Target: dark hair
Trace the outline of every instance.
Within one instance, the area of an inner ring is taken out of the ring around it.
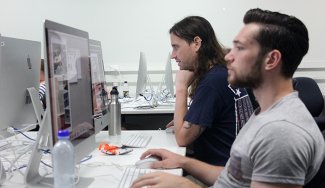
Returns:
[[[194,64],[194,71],[195,77],[193,82],[191,85],[190,98],[194,95],[199,82],[203,76],[212,66],[217,64],[226,67],[226,63],[224,59],[224,54],[222,46],[218,41],[216,37],[215,33],[211,25],[205,18],[198,16],[189,16],[180,21],[173,26],[169,31],[170,35],[172,33],[178,37],[184,40],[189,44],[192,43],[195,37],[200,37],[202,41],[201,46],[198,52],[198,64]]]
[[[271,50],[276,49],[280,51],[282,55],[282,68],[281,70],[283,75],[288,78],[292,77],[297,68],[305,54],[308,52],[309,44],[308,30],[301,20],[300,20],[295,17],[279,13],[280,12],[274,12],[258,9],[250,9],[245,15],[243,20],[245,24],[254,23],[261,25],[259,32],[255,37],[255,38],[261,47],[261,55],[265,56],[264,55]]]

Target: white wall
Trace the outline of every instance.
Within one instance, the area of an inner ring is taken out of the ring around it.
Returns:
[[[84,30],[89,32],[90,37],[102,42],[105,70],[111,66],[116,67],[122,71],[137,70],[140,50],[146,53],[149,70],[162,70],[164,66],[170,47],[168,29],[176,22],[189,15],[200,15],[209,20],[213,26],[220,42],[231,48],[233,38],[242,26],[242,19],[244,14],[248,9],[258,7],[294,15],[302,20],[308,26],[310,38],[310,49],[300,67],[320,67],[324,68],[325,58],[323,54],[325,50],[325,25],[323,20],[325,13],[322,9],[325,7],[325,2],[320,0],[205,0],[93,0],[0,0],[1,4],[0,19],[0,33],[5,36],[43,41],[43,20],[47,19]],[[320,78],[324,86],[325,75],[322,71],[316,75],[307,71],[298,74]],[[135,82],[134,76],[124,75],[120,79]],[[173,62],[173,69],[177,70],[177,66]],[[154,81],[159,81],[161,77],[157,77]]]
[[[168,29],[176,22],[188,15],[198,15],[203,16],[209,20],[213,25],[219,39],[222,43],[229,47],[231,46],[231,41],[242,25],[242,18],[244,14],[249,8],[260,7],[292,14],[302,19],[310,30],[310,50],[301,67],[324,67],[325,58],[322,53],[325,49],[324,45],[325,35],[325,25],[322,20],[325,16],[325,12],[321,9],[325,6],[325,2],[321,0],[244,0],[162,0],[158,1],[152,0],[80,0],[1,0],[0,23],[0,32],[2,35],[33,40],[43,41],[42,23],[44,19],[48,19],[87,31],[89,32],[91,38],[102,41],[104,60],[107,65],[117,65],[123,70],[136,69],[138,65],[139,52],[143,51],[147,54],[148,65],[149,69],[161,69],[170,50]]]

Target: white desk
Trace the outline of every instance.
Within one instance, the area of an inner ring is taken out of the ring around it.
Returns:
[[[127,107],[125,106],[121,108],[121,113],[122,115],[133,114],[173,114],[175,109],[175,106],[173,105],[165,105],[161,106],[158,106],[154,108],[141,108]]]
[[[129,130],[150,130],[165,129],[166,125],[173,119],[173,116],[175,108],[175,103],[166,104],[158,105],[157,107],[153,108],[135,108],[135,105],[134,105],[130,103],[121,103],[122,125],[125,128]]]
[[[120,136],[109,137],[107,132],[103,131],[96,136],[96,149],[91,153],[92,157],[91,159],[81,164],[79,170],[78,174],[80,178],[79,182],[76,187],[107,187],[112,188],[117,187],[122,176],[124,168],[131,166],[133,166],[135,162],[139,160],[140,155],[145,151],[150,148],[164,148],[180,154],[185,156],[185,147],[178,147],[175,139],[174,135],[169,133],[165,133],[165,131],[122,131],[122,135]],[[134,133],[138,133],[152,135],[152,139],[146,148],[136,148],[130,153],[124,155],[116,156],[110,156],[102,153],[97,149],[100,143],[104,143],[111,142],[118,143],[122,139],[127,136]],[[14,175],[11,179],[6,181],[3,187],[25,187],[23,180],[23,176],[17,172],[12,175]],[[180,169],[167,170],[175,174],[182,175],[182,170]],[[36,137],[35,133],[33,137]],[[50,161],[49,159],[46,160]]]

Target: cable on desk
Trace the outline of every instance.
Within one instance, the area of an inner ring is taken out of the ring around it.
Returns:
[[[17,130],[22,132],[27,131],[32,129],[30,128],[38,125],[38,123],[33,123],[31,124],[23,124],[19,125],[25,127],[21,129],[16,129]],[[8,129],[13,128],[15,129],[15,127],[16,126],[13,126],[9,127],[10,128]],[[10,130],[7,131],[9,132]]]
[[[13,127],[14,131],[17,132],[21,134],[28,139],[33,141],[37,141],[36,140],[31,138],[24,133],[20,130],[16,129],[18,128]]]
[[[87,161],[91,159],[92,157],[92,155],[89,155],[87,156],[78,163],[82,163]]]

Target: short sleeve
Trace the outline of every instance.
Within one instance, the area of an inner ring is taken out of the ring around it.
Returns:
[[[252,181],[295,184],[300,185],[304,185],[307,170],[312,158],[312,146],[309,133],[308,135],[304,130],[285,121],[276,121],[264,126],[260,131],[259,131],[250,148],[249,153],[253,167]]]

